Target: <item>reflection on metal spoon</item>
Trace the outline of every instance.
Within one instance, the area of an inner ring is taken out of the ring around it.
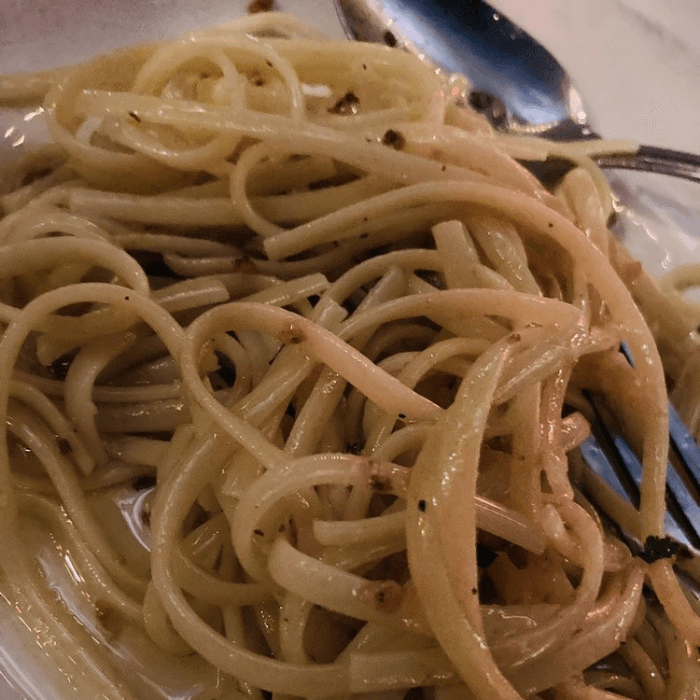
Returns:
[[[467,76],[471,85],[470,104],[485,114],[496,128],[513,133],[536,134],[555,140],[569,140],[598,138],[590,127],[581,98],[566,72],[551,54],[527,33],[482,0],[464,0],[458,3],[453,0],[334,0],[347,35],[358,40],[380,42],[404,47],[448,74],[458,73]],[[601,167],[644,170],[700,181],[700,156],[651,146],[640,146],[636,153],[612,153],[596,160]]]

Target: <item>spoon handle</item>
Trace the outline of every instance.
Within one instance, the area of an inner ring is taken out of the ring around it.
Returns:
[[[690,180],[700,182],[700,155],[647,145],[641,145],[635,153],[612,153],[593,158],[599,167],[607,169],[630,169],[663,174]]]

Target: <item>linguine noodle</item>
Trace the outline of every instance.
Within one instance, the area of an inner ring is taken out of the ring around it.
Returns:
[[[6,105],[42,102],[53,143],[5,168],[0,199],[0,405],[1,589],[39,641],[68,696],[109,698],[184,697],[226,700],[298,697],[426,698],[432,700],[691,698],[700,694],[700,611],[692,586],[698,561],[662,555],[640,558],[626,542],[665,536],[665,477],[668,449],[667,385],[686,421],[698,432],[696,329],[700,315],[682,293],[697,277],[679,269],[660,291],[608,229],[611,195],[589,156],[612,145],[565,146],[498,135],[419,60],[389,47],[323,40],[285,15],[266,13],[167,42],[128,48],[73,68],[0,80],[0,100]],[[638,509],[595,484],[585,489],[580,446],[590,435],[591,399],[607,407],[644,465]],[[549,190],[521,164],[550,157],[570,159],[575,167]],[[623,340],[636,362],[633,367],[619,350]]]

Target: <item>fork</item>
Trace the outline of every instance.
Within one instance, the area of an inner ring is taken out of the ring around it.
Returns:
[[[633,552],[649,562],[661,557],[671,556],[683,550],[695,556],[700,555],[700,448],[673,406],[669,402],[669,432],[671,447],[667,471],[665,527],[667,538],[650,537],[643,543],[638,542],[620,518],[610,512],[614,501],[619,508],[620,502],[609,494],[611,490],[627,504],[637,507],[639,503],[642,467],[638,458],[617,429],[597,399],[588,395],[594,414],[592,434],[578,449],[588,468],[581,469],[576,479],[586,495],[613,521],[623,539]]]

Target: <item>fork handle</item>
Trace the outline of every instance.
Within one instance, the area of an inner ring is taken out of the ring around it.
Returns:
[[[700,155],[652,146],[641,145],[635,153],[612,153],[594,157],[594,160],[599,167],[607,169],[629,169],[663,174],[690,180],[700,182]]]

